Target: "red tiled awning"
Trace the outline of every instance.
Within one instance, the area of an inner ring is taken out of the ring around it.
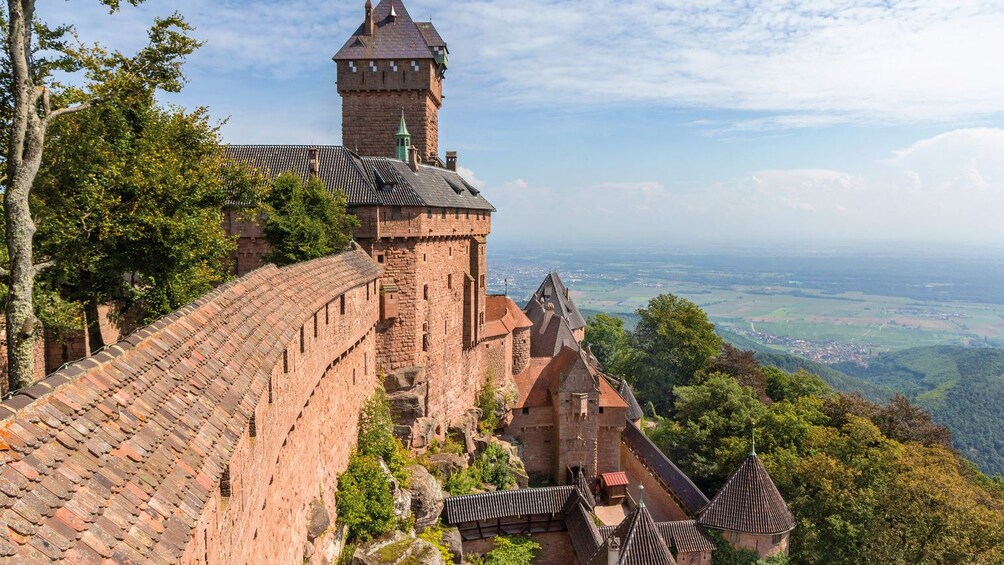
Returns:
[[[607,473],[601,474],[601,481],[606,487],[617,486],[624,486],[628,485],[628,480],[625,472],[615,472],[611,473]]]

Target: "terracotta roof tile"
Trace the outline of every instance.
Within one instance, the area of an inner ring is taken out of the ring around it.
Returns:
[[[795,526],[794,518],[763,465],[755,453],[751,453],[744,461],[701,513],[699,519],[700,523],[708,527],[755,534],[773,534],[782,533],[792,530]]]
[[[65,559],[95,560],[99,557],[136,562],[177,562],[234,447],[286,341],[293,338],[299,322],[324,306],[324,298],[377,278],[380,270],[363,251],[354,251],[282,270],[269,266],[221,287],[188,307],[136,333],[100,355],[66,367],[43,384],[3,402],[0,419],[0,487],[0,504],[6,528],[1,528],[0,556],[10,556],[19,563]]]

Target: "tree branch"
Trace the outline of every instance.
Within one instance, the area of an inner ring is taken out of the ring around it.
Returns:
[[[55,265],[55,261],[50,260],[42,263],[37,264],[33,266],[33,271],[35,277],[46,269],[51,267]]]
[[[83,110],[87,109],[105,100],[104,96],[100,97],[96,97],[80,103],[76,105],[58,109],[47,114],[44,121],[47,125],[53,121],[56,118],[62,115],[74,113]]]

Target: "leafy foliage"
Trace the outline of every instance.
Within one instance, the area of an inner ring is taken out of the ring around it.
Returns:
[[[945,425],[951,430],[954,446],[987,473],[1004,473],[1004,428],[1000,424],[1000,408],[1004,403],[1004,349],[971,349],[949,346],[936,346],[909,349],[877,356],[866,368],[850,365],[837,366],[843,371],[880,386],[890,387],[929,412],[937,424]]]
[[[512,468],[513,463],[509,451],[497,443],[490,443],[485,450],[477,457],[472,465],[465,469],[452,474],[445,482],[444,489],[453,496],[469,494],[485,485],[490,485],[497,490],[509,489],[516,486],[516,480]]]
[[[526,536],[498,536],[493,539],[494,549],[483,556],[472,555],[468,559],[472,565],[532,565],[537,552],[541,547],[539,543]]]
[[[754,390],[761,401],[769,401],[767,393],[767,379],[752,350],[743,350],[724,342],[721,354],[710,361],[707,371],[712,372],[717,372],[729,375],[736,379],[740,384]]]
[[[418,534],[418,538],[427,541],[436,547],[440,554],[445,565],[454,565],[454,560],[453,555],[448,548],[443,542],[444,529],[441,523],[438,523],[426,529],[422,533]]]
[[[632,356],[630,345],[631,334],[624,328],[624,319],[602,313],[588,317],[583,343],[591,348],[592,352],[603,366],[605,372],[617,375],[623,375]]]
[[[831,394],[832,390],[822,378],[803,369],[799,369],[793,373],[788,373],[775,367],[763,367],[763,373],[766,378],[766,393],[774,401],[788,400],[793,401],[799,398],[809,396],[825,396]]]
[[[337,512],[339,521],[348,527],[348,539],[352,541],[364,541],[378,536],[391,530],[395,524],[393,509],[394,500],[391,483],[382,470],[379,458],[356,451],[350,457],[347,469],[338,477]]]
[[[399,440],[394,436],[394,425],[386,393],[382,387],[377,387],[372,395],[364,404],[359,416],[357,449],[360,454],[373,456],[382,459],[399,482],[406,483],[408,478],[405,469],[410,462],[410,455]]]
[[[295,173],[284,173],[274,180],[266,197],[267,209],[263,230],[271,249],[267,260],[281,266],[322,257],[340,252],[346,248],[351,239],[352,230],[358,226],[358,219],[346,210],[346,198],[343,192],[330,193],[322,180],[313,176],[304,183]]]

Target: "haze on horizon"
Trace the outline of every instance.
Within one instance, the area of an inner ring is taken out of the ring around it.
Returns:
[[[432,19],[452,50],[440,126],[441,149],[458,149],[464,174],[497,206],[492,241],[503,243],[698,245],[799,245],[819,241],[855,246],[885,242],[973,246],[998,245],[1004,236],[1004,74],[998,70],[1004,46],[1004,5],[973,1],[876,2],[869,0],[724,2],[573,0],[480,0],[476,1],[404,0],[414,20]],[[364,1],[152,0],[110,17],[96,2],[77,0],[38,6],[47,22],[75,24],[85,39],[128,51],[143,43],[152,17],[182,12],[207,44],[187,63],[188,87],[165,101],[190,107],[207,106],[215,118],[229,119],[221,131],[231,143],[339,144],[340,106],[331,56],[362,19]]]

